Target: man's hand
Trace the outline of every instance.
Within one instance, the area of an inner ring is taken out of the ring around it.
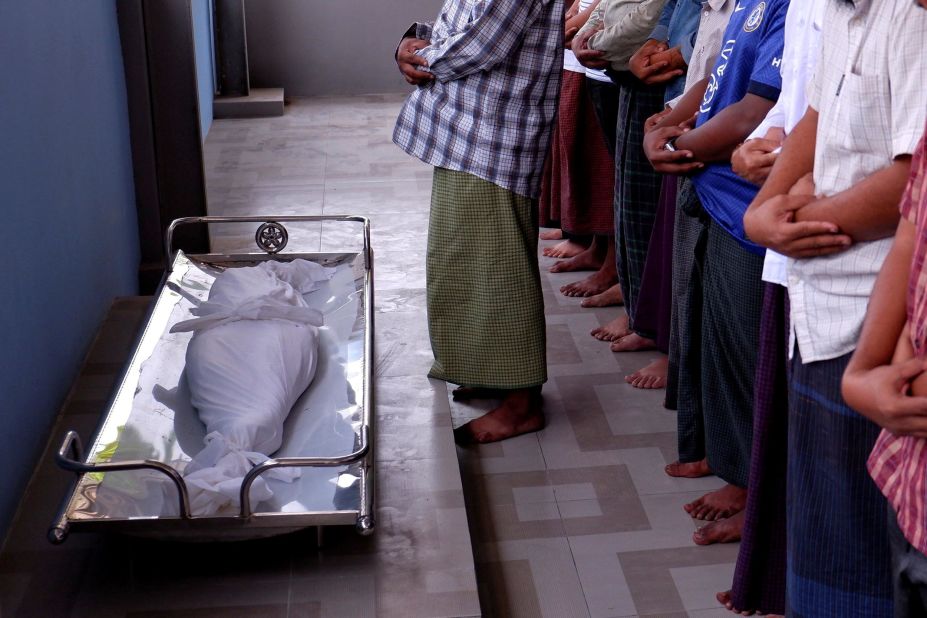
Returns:
[[[571,46],[575,56],[580,63],[587,68],[596,69],[603,69],[609,66],[609,62],[603,59],[604,52],[590,49],[588,47],[588,40],[603,29],[603,25],[599,23],[599,26],[588,30],[573,38]]]
[[[408,83],[415,85],[423,84],[434,79],[434,74],[420,70],[416,67],[428,67],[427,59],[415,54],[415,52],[430,45],[430,41],[411,37],[407,37],[401,41],[395,56],[400,72]]]
[[[902,363],[880,366],[870,370],[847,371],[843,377],[842,390],[844,398],[849,405],[895,435],[907,435],[927,439],[927,397],[913,397],[908,395],[911,382],[927,369],[927,361],[919,359],[912,359]]]
[[[734,151],[731,161],[733,171],[741,177],[758,186],[762,186],[769,174],[778,156],[774,151],[779,147],[779,143],[763,138],[756,138],[747,141]]]
[[[830,222],[816,221],[795,222],[796,211],[817,200],[814,196],[800,195],[778,195],[767,201],[752,211],[748,211],[743,220],[745,233],[755,243],[796,259],[830,255],[844,251],[853,243],[849,236],[842,234],[836,225]]]
[[[686,133],[689,129],[679,126],[668,126],[652,130],[645,135],[643,146],[646,155],[657,172],[668,174],[682,175],[703,168],[705,164],[693,160],[693,152],[685,150],[669,151],[665,147],[668,142]]]
[[[645,135],[654,129],[657,125],[661,121],[672,112],[672,108],[667,105],[664,109],[649,117],[645,122],[644,129]]]
[[[684,74],[686,66],[678,47],[669,50],[666,43],[650,39],[632,56],[629,62],[629,68],[632,73],[646,84],[650,85],[668,82]]]
[[[579,0],[575,0],[568,9],[565,14],[565,22],[579,14],[579,8],[580,2]]]

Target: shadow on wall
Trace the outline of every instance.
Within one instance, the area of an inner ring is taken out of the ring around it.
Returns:
[[[393,56],[402,35],[413,21],[433,21],[440,10],[441,0],[246,0],[247,37],[252,87],[284,87],[288,96],[305,96],[407,92],[409,87],[397,71]]]

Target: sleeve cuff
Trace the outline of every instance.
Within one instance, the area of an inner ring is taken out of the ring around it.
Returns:
[[[778,99],[782,88],[755,81],[750,81],[747,92],[767,99],[776,102]]]
[[[651,33],[649,37],[651,39],[664,42],[668,40],[668,34],[669,30],[667,26],[660,24],[658,24]]]
[[[924,135],[924,131],[911,129],[894,135],[892,141],[893,158],[905,156],[913,156],[921,139]]]

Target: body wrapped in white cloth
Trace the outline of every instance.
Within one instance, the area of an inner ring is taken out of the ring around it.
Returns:
[[[183,472],[190,493],[192,514],[200,516],[238,507],[242,479],[253,466],[264,461],[281,446],[283,425],[295,402],[312,382],[318,362],[319,329],[323,324],[323,314],[308,306],[303,297],[332,276],[333,271],[313,262],[296,260],[290,262],[266,262],[254,267],[230,268],[217,277],[206,300],[192,311],[196,318],[176,324],[170,332],[195,331],[186,352],[186,377],[191,394],[191,401],[206,429],[206,447],[193,458]],[[274,495],[264,481],[265,476],[287,481],[298,478],[298,469],[275,469],[259,477],[252,486],[250,496],[253,505]]]

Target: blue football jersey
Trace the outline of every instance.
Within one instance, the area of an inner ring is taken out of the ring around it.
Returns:
[[[774,101],[778,99],[781,88],[781,64],[783,51],[785,19],[790,0],[739,0],[724,35],[722,49],[709,81],[699,112],[697,126],[703,125],[725,108],[740,101],[749,93]],[[743,215],[758,191],[758,187],[736,175],[729,162],[708,164],[703,171],[692,178],[704,208],[713,219],[751,251],[763,253],[764,249],[747,240],[743,230]]]

